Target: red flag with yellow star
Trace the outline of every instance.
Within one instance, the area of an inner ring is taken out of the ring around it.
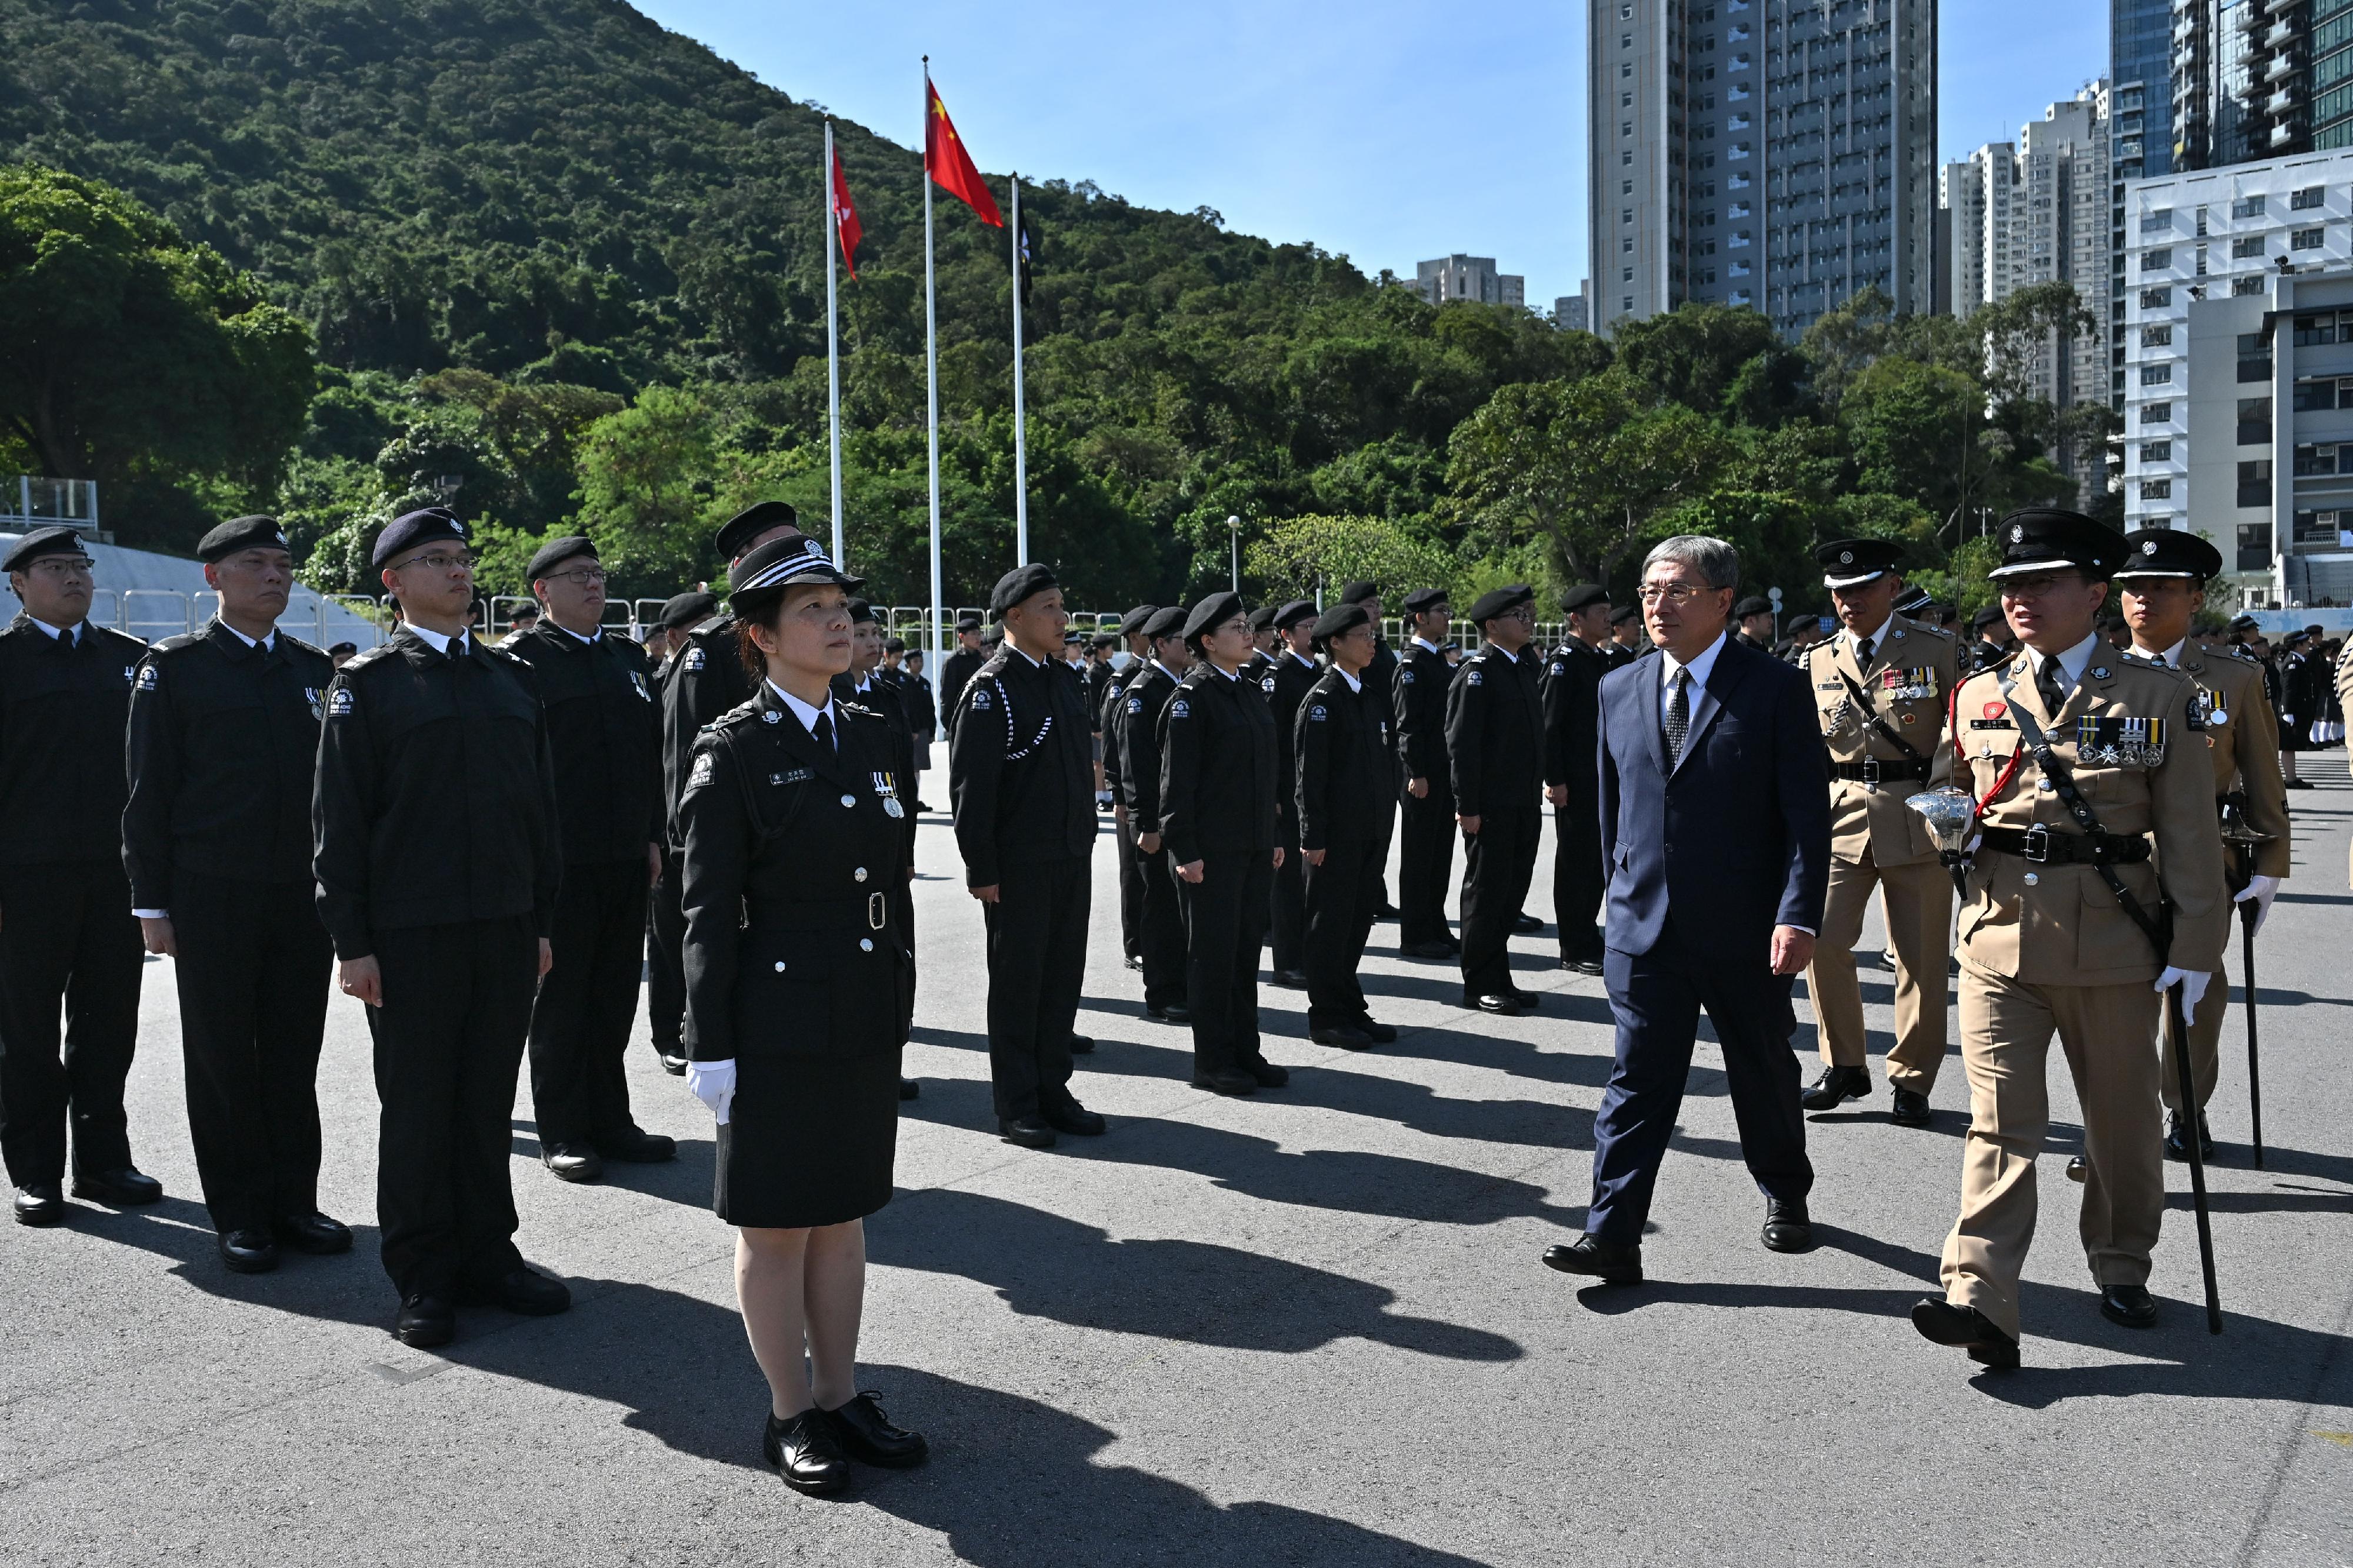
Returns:
[[[935,87],[927,79],[927,126],[925,165],[929,177],[950,194],[966,202],[986,223],[1001,228],[1004,219],[950,120]]]

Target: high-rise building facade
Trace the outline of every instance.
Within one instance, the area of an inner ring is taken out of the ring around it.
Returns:
[[[1589,0],[1589,238],[1596,331],[1694,301],[1756,307],[1788,337],[1855,292],[1875,283],[1905,311],[1927,310],[1935,296],[1936,10],[1933,0]]]
[[[2353,144],[2353,0],[2171,0],[2169,73],[2173,170],[2210,168]],[[2140,173],[2152,176],[2169,171],[2147,165]],[[2119,12],[2134,0],[2118,0]]]
[[[1433,305],[1457,300],[1519,306],[1525,305],[1525,276],[1500,274],[1494,258],[1459,255],[1417,263],[1417,287]]]

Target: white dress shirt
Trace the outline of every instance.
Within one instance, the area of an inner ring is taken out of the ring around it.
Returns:
[[[413,622],[407,622],[408,628],[436,651],[447,653],[452,639],[449,636],[433,631]],[[469,634],[462,629],[456,637],[461,652],[471,652]]]
[[[2084,669],[2090,666],[2103,640],[2094,632],[2072,647],[2055,657],[2059,667],[2059,683],[2063,692],[2071,693],[2081,679]],[[2052,658],[2029,646],[2027,650],[2038,684],[2046,663]]]
[[[834,715],[834,703],[830,694],[822,706],[811,706],[770,679],[765,683],[786,704],[813,739],[818,720],[824,716],[831,727],[838,751],[839,721]]]
[[[1725,632],[1686,665],[1680,662],[1662,647],[1660,651],[1663,662],[1660,689],[1660,712],[1662,724],[1672,700],[1672,681],[1676,670],[1686,670],[1686,698],[1689,712],[1687,735],[1697,733],[1716,705],[1704,684],[1730,634]]]

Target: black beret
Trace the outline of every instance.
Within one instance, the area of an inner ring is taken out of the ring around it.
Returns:
[[[1113,633],[1098,632],[1090,640],[1090,646],[1098,649],[1111,649],[1118,647],[1120,638]]]
[[[1902,546],[1897,542],[1882,539],[1851,538],[1829,542],[1814,551],[1816,563],[1824,569],[1824,585],[1835,588],[1860,585],[1895,568],[1902,555]]]
[[[1159,607],[1148,605],[1142,605],[1130,609],[1122,618],[1118,626],[1118,634],[1123,637],[1132,637],[1145,631],[1148,624],[1159,611]]]
[[[1514,584],[1492,590],[1478,600],[1472,607],[1468,618],[1475,624],[1483,624],[1521,605],[1533,603],[1535,595],[1533,587],[1527,584]]]
[[[1817,614],[1807,612],[1791,614],[1785,622],[1784,630],[1793,634],[1801,628],[1819,629],[1820,617]]]
[[[1565,612],[1574,613],[1598,604],[1606,605],[1609,602],[1607,589],[1598,584],[1587,584],[1575,586],[1566,591],[1561,597],[1561,607]]]
[[[2231,620],[2228,629],[2240,632],[2255,631],[2260,629],[2260,623],[2253,615],[2243,614]]]
[[[339,654],[354,654],[358,651],[356,643],[348,640],[337,642],[329,646],[324,651],[331,657]]]
[[[955,630],[959,632],[977,632],[983,629],[984,623],[983,618],[976,613],[967,611],[958,616],[955,624]]]
[[[1761,595],[1750,595],[1741,599],[1734,605],[1732,614],[1736,620],[1760,614],[1769,614],[1774,609],[1770,600]]]
[[[53,526],[34,531],[26,534],[0,565],[0,570],[13,572],[24,569],[33,560],[48,554],[88,555],[88,548],[81,535],[71,528]]]
[[[754,616],[781,599],[786,587],[807,584],[838,585],[854,594],[864,585],[861,580],[838,572],[821,546],[806,536],[797,534],[765,542],[734,563],[730,573],[730,605],[737,616]]]
[[[1248,618],[1250,629],[1254,634],[1272,629],[1275,624],[1277,606],[1266,604],[1250,612]]]
[[[464,526],[447,507],[430,507],[397,517],[379,533],[372,553],[372,563],[380,569],[397,555],[425,543],[445,541],[465,542],[468,536]]]
[[[2189,531],[2166,529],[2145,529],[2124,536],[2128,557],[2115,572],[2117,577],[2161,576],[2188,578],[2201,582],[2221,573],[2224,562],[2219,551],[2206,540]]]
[[[257,515],[238,518],[217,525],[204,535],[196,551],[201,563],[215,563],[236,552],[253,548],[290,549],[289,542],[274,517]]]
[[[2121,534],[2079,513],[2053,508],[2031,508],[2010,512],[1999,526],[1996,536],[2003,550],[2001,563],[1987,574],[1991,579],[2073,566],[2096,578],[2107,578],[2121,563],[2126,552]]]
[[[1287,602],[1273,613],[1272,624],[1277,630],[1285,631],[1301,622],[1315,618],[1318,615],[1315,607],[1310,601],[1300,599]],[[1347,601],[1353,605],[1358,602]]]
[[[1337,598],[1340,603],[1362,604],[1378,596],[1379,591],[1377,584],[1370,580],[1357,580],[1345,584]]]
[[[1987,626],[2005,622],[2005,616],[1998,604],[1987,604],[1973,615],[1970,625],[1973,630],[1981,630]]]
[[[1221,591],[1207,597],[1192,607],[1183,625],[1183,636],[1189,644],[1203,633],[1225,623],[1244,612],[1244,604],[1240,595],[1230,591]]]
[[[770,500],[757,503],[737,513],[717,530],[713,537],[713,545],[719,556],[732,563],[738,559],[760,534],[778,527],[797,527],[797,515],[794,507],[781,501]]]
[[[1155,610],[1147,619],[1143,629],[1147,637],[1161,639],[1181,636],[1186,619],[1186,611],[1180,606],[1172,605]]]
[[[1444,588],[1426,587],[1409,592],[1402,600],[1402,606],[1408,614],[1422,614],[1448,601],[1449,595]]]
[[[576,557],[584,556],[591,560],[598,559],[595,542],[586,536],[573,535],[551,540],[535,552],[527,567],[526,579],[534,581],[552,573],[554,567]]]
[[[1041,563],[1034,562],[1016,568],[1001,577],[992,592],[989,607],[993,616],[1001,618],[1008,610],[1017,607],[1034,595],[1059,586],[1058,580],[1050,568]]]
[[[1370,624],[1370,615],[1360,603],[1344,602],[1324,611],[1316,620],[1313,629],[1314,638],[1318,647],[1358,626]]]
[[[665,601],[657,622],[658,628],[668,630],[698,625],[717,612],[718,602],[715,595],[702,591],[691,591],[675,595]]]
[[[848,608],[850,619],[853,625],[875,623],[876,616],[871,603],[862,597],[852,597],[849,600]]]
[[[526,621],[537,621],[541,613],[536,602],[525,601],[516,605],[511,618],[516,625]]]
[[[1614,626],[1625,624],[1638,618],[1640,612],[1638,606],[1628,605],[1614,609],[1610,616],[1610,624]]]

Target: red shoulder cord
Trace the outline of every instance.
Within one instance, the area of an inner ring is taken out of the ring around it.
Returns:
[[[1976,803],[1976,814],[1981,818],[1986,809],[2006,791],[2021,767],[2024,752],[2022,736],[1989,793]],[[1966,754],[1958,741],[1957,710],[1959,698],[1967,681],[1956,682],[1948,704],[1947,743],[1953,746],[1957,760],[1967,763]],[[2005,693],[2005,705],[2010,700]]]

